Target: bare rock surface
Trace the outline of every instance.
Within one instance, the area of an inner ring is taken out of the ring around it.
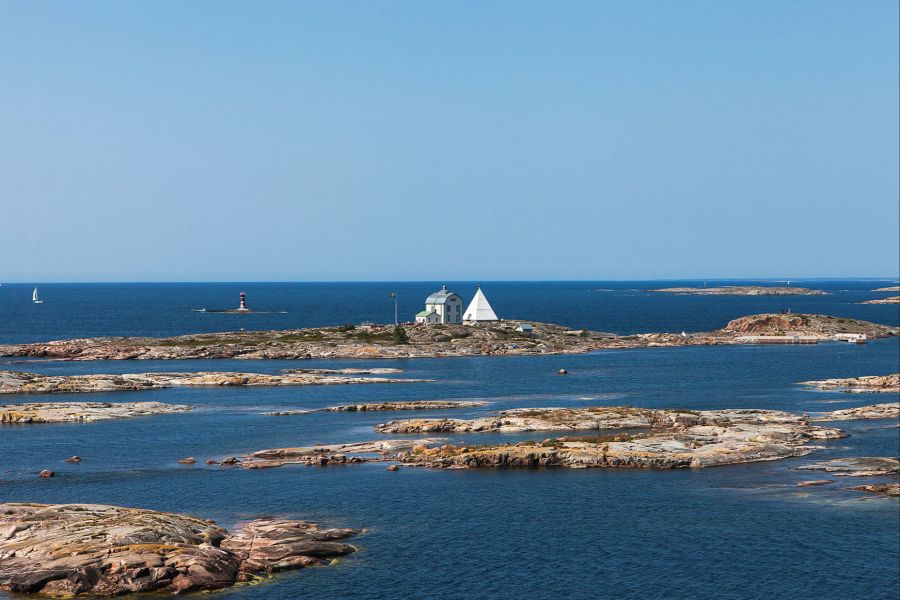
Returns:
[[[192,410],[192,406],[168,404],[157,402],[112,403],[90,402],[53,402],[51,403],[28,403],[0,405],[0,423],[33,424],[42,423],[91,422],[103,420],[185,412]]]
[[[861,304],[877,305],[890,304],[900,304],[900,296],[894,296],[890,297],[877,299],[873,299],[861,302]]]
[[[816,421],[830,421],[847,420],[896,418],[900,417],[900,402],[892,402],[865,406],[828,412],[824,416],[813,419]]]
[[[389,401],[387,402],[350,404],[331,406],[319,409],[301,409],[269,412],[264,414],[271,416],[289,416],[321,412],[354,412],[387,411],[432,410],[440,410],[476,407],[486,405],[486,401]]]
[[[403,369],[393,368],[344,368],[338,369],[316,368],[298,368],[294,369],[282,369],[282,373],[297,374],[332,375],[378,375],[402,373]]]
[[[427,380],[351,376],[328,374],[289,373],[274,375],[268,374],[233,372],[193,372],[147,373],[114,375],[104,374],[78,375],[48,375],[11,371],[0,371],[0,394],[49,393],[126,391],[156,389],[183,386],[294,386],[422,382]]]
[[[219,589],[278,571],[328,563],[330,559],[350,553],[354,549],[341,541],[358,533],[349,529],[320,529],[314,523],[281,519],[261,519],[248,522],[231,534],[211,521],[188,516],[140,509],[91,504],[53,504],[0,503],[0,589],[17,592],[63,595],[86,594],[98,597],[153,591],[175,593]]]
[[[744,343],[740,338],[745,334],[809,336],[824,340],[841,333],[864,333],[872,337],[886,337],[900,334],[900,329],[858,320],[820,315],[792,314],[762,314],[735,319],[720,330],[694,333],[645,333],[622,336],[609,333],[575,330],[555,324],[527,322],[533,329],[529,332],[517,331],[517,327],[525,322],[515,320],[475,325],[404,325],[408,340],[399,344],[393,337],[393,325],[375,325],[348,329],[340,327],[272,331],[208,333],[162,338],[110,337],[66,340],[16,345],[0,345],[0,356],[51,358],[59,360],[200,359],[250,359],[359,358],[363,359],[493,355],[574,354],[607,349],[710,345]]]
[[[890,286],[888,287],[884,287],[873,290],[871,291],[878,292],[900,292],[900,286]]]
[[[801,384],[823,390],[835,390],[851,392],[890,393],[900,393],[900,373],[886,375],[854,377],[848,378],[837,378],[802,382]]]
[[[801,470],[816,470],[834,473],[839,476],[863,477],[893,475],[900,473],[900,460],[890,457],[851,457],[847,458],[835,459],[798,467]]]
[[[887,484],[875,484],[855,486],[850,488],[849,489],[892,497],[900,497],[900,483],[891,483]]]
[[[788,295],[828,295],[825,291],[799,287],[777,286],[722,286],[701,288],[693,287],[681,287],[654,289],[648,291],[655,292],[697,295],[730,295],[753,296]]]
[[[410,439],[382,440],[341,444],[291,448],[281,448],[261,450],[241,457],[230,457],[219,463],[228,466],[237,466],[250,469],[279,467],[289,464],[298,464],[314,466],[321,466],[341,464],[350,464],[385,460],[385,457],[394,453],[410,450],[415,447],[440,442],[435,438],[425,438],[423,439]]]

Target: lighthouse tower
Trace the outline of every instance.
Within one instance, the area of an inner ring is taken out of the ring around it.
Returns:
[[[238,310],[241,311],[247,311],[249,310],[246,305],[246,293],[242,291],[241,291],[239,295],[240,301]]]

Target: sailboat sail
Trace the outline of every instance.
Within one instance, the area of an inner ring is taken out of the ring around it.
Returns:
[[[43,302],[39,299],[38,293],[38,289],[37,287],[33,289],[32,299],[34,303],[41,303]]]

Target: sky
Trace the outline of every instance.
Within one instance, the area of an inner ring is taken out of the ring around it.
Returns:
[[[897,0],[571,1],[285,1],[0,1],[0,282],[169,281],[489,280],[814,277],[897,277],[900,272],[900,51]]]

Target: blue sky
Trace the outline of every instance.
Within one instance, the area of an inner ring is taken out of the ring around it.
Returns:
[[[900,227],[898,8],[897,1],[477,2],[57,2],[0,0],[0,281],[523,279],[632,279],[662,277],[897,276]]]

